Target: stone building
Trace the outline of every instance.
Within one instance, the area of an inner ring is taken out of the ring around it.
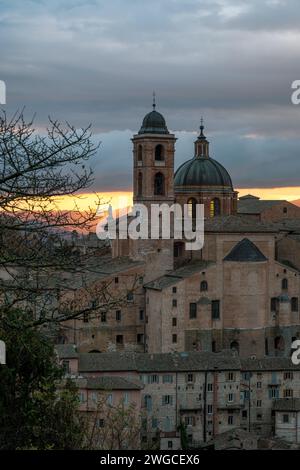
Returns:
[[[113,400],[118,401],[125,391],[132,394],[125,399],[127,404],[134,403],[141,412],[141,440],[144,447],[159,447],[167,449],[180,449],[183,429],[190,447],[198,447],[233,430],[240,429],[260,437],[276,436],[292,442],[298,442],[300,382],[300,366],[294,365],[289,358],[242,359],[233,351],[224,351],[220,353],[198,352],[164,353],[160,354],[120,353],[79,353],[73,348],[60,345],[57,349],[60,360],[64,366],[67,374],[75,380],[79,378],[88,380],[80,388],[79,393],[85,392],[81,399],[81,407],[85,409],[91,402],[94,407],[92,394],[98,386],[103,389],[105,383],[111,385],[106,387],[107,393],[114,394]]]
[[[284,200],[261,200],[259,197],[248,194],[250,195],[243,196],[239,198],[237,208],[238,214],[265,222],[265,221],[270,222],[269,221],[273,222],[287,219],[300,218],[300,208],[294,204]]]
[[[169,238],[148,239],[119,237],[112,241],[112,258],[100,260],[92,279],[88,275],[83,283],[99,286],[103,283],[109,284],[112,293],[125,299],[122,305],[111,309],[106,313],[91,315],[67,324],[64,333],[65,342],[75,342],[82,351],[147,351],[151,353],[194,350],[213,352],[228,348],[236,349],[242,357],[289,356],[291,342],[300,336],[299,301],[300,291],[300,229],[299,208],[285,201],[263,201],[251,196],[238,199],[229,172],[218,162],[212,158],[202,122],[194,147],[194,155],[174,171],[175,146],[176,138],[168,129],[165,119],[157,110],[154,103],[152,111],[146,115],[138,133],[133,136],[133,197],[135,204],[142,204],[149,208],[154,204],[164,204],[169,208],[176,202],[182,206],[187,203],[189,215],[193,221],[197,202],[204,204],[204,247],[200,250],[186,250],[185,241],[173,237],[172,230]],[[87,299],[78,288],[75,300],[97,303],[97,299]],[[145,231],[151,233],[151,217]]]

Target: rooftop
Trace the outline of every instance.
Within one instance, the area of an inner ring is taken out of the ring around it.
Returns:
[[[300,411],[300,398],[282,398],[274,401],[273,408],[274,410],[281,411]]]
[[[277,205],[285,204],[289,205],[292,204],[285,200],[261,200],[258,198],[251,195],[239,198],[238,203],[238,213],[249,214],[259,214],[266,210],[271,208]]]
[[[146,284],[144,287],[155,290],[162,290],[175,284],[182,280],[202,271],[214,263],[209,261],[194,261],[183,266],[167,274],[162,276],[157,279]]]
[[[245,262],[263,262],[268,260],[259,249],[253,242],[246,238],[237,243],[230,252],[224,259],[224,261]]]
[[[267,223],[261,222],[257,220],[250,220],[245,217],[238,215],[230,215],[228,216],[219,216],[207,219],[204,224],[204,228],[205,232],[233,233],[275,233],[279,231],[280,227],[273,223]]]

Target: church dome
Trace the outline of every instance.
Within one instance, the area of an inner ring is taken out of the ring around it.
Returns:
[[[165,120],[162,114],[158,112],[154,109],[154,110],[150,112],[144,117],[142,125],[140,129],[139,134],[151,133],[152,134],[169,134],[169,132],[167,128]]]
[[[175,174],[174,184],[175,188],[182,189],[185,187],[208,187],[214,186],[223,189],[228,189],[233,190],[232,182],[229,174],[223,166],[215,160],[209,157],[203,158],[196,158],[194,157],[181,165],[177,170]]]

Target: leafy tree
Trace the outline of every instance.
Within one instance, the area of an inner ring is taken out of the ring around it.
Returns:
[[[84,425],[78,413],[78,399],[75,386],[69,381],[60,389],[63,371],[58,365],[57,359],[53,346],[40,330],[32,328],[23,328],[26,321],[26,313],[17,310],[11,313],[6,321],[2,321],[0,325],[0,337],[6,342],[6,365],[0,365],[0,449],[34,448],[39,449],[73,449],[82,447],[84,435]]]

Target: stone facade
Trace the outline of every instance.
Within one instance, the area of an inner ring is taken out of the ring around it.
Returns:
[[[122,379],[125,383],[140,384],[141,390],[132,397],[141,413],[141,438],[143,446],[149,448],[160,446],[160,441],[163,448],[174,449],[180,448],[180,426],[184,431],[190,447],[198,447],[220,435],[236,429],[247,431],[261,437],[271,436],[275,434],[279,437],[295,442],[296,423],[295,418],[296,414],[295,403],[299,405],[300,389],[300,366],[294,366],[289,358],[240,359],[235,352],[223,351],[218,354],[201,352],[153,354],[123,353],[77,354],[77,371],[73,371],[71,376],[75,380],[79,374],[82,378],[110,378],[116,382]],[[74,360],[74,354],[69,355],[64,346],[58,346],[60,361]],[[289,421],[282,427],[283,413],[290,413]],[[83,403],[88,402],[83,397]],[[117,393],[116,398],[122,396]]]

